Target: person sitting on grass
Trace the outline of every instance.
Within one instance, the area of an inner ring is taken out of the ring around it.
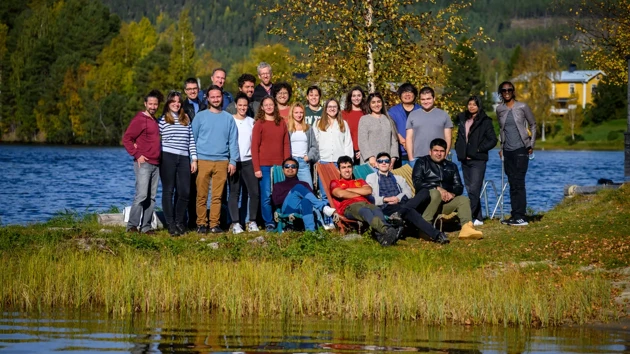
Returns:
[[[320,200],[313,194],[313,190],[308,183],[298,180],[297,175],[299,164],[295,158],[289,157],[283,161],[282,166],[285,180],[274,184],[271,198],[274,205],[281,210],[282,214],[289,214],[296,213],[302,215],[305,230],[309,231],[313,231],[317,230],[314,214],[317,214],[320,222],[323,226],[323,218],[320,213],[321,212],[330,217],[335,213],[335,209],[327,205],[327,201]],[[329,229],[325,224],[324,229]]]
[[[330,189],[337,212],[347,218],[368,223],[372,229],[375,237],[382,246],[389,246],[395,244],[398,238],[401,228],[396,228],[386,221],[383,211],[375,205],[370,203],[366,197],[372,195],[372,188],[362,179],[352,179],[353,169],[353,159],[349,156],[345,155],[338,158],[337,162],[340,172],[340,179],[330,181]]]
[[[438,212],[445,214],[456,212],[461,224],[460,239],[482,239],[482,232],[474,229],[469,199],[462,195],[463,189],[457,165],[450,161],[446,160],[447,143],[444,139],[438,138],[430,142],[429,155],[418,158],[412,172],[413,182],[417,193],[421,193],[425,190],[429,191],[430,201],[422,215],[427,222],[432,222]]]
[[[392,166],[390,155],[386,152],[381,152],[377,154],[375,161],[378,171],[367,176],[366,181],[372,189],[375,205],[380,207],[384,214],[387,215],[392,223],[403,220],[413,225],[423,233],[427,235],[431,241],[441,244],[445,244],[450,243],[445,233],[439,231],[426,221],[418,211],[419,206],[429,200],[429,191],[425,188],[412,197],[412,192],[410,187],[402,176],[395,175],[391,172]]]

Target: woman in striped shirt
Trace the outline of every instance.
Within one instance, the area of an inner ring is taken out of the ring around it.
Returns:
[[[178,236],[186,232],[184,224],[190,189],[191,174],[197,170],[197,158],[196,149],[189,117],[183,111],[181,93],[173,91],[168,95],[163,113],[159,120],[159,124],[162,146],[162,154],[160,166],[160,175],[162,183],[162,205],[169,233],[174,236]],[[174,190],[177,190],[177,200],[173,200]]]

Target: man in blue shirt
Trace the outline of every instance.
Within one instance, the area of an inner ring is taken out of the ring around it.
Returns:
[[[398,90],[398,95],[401,101],[402,102],[390,108],[388,112],[393,121],[395,122],[398,133],[399,147],[400,165],[407,164],[409,160],[405,146],[406,140],[406,123],[410,113],[422,107],[416,103],[418,92],[416,87],[410,83],[403,83]],[[393,167],[399,167],[397,165]]]
[[[223,105],[222,109],[225,111],[230,103],[234,102],[234,98],[230,92],[225,91],[224,86],[227,74],[224,68],[217,68],[213,70],[211,78],[212,84],[217,86],[223,89]]]

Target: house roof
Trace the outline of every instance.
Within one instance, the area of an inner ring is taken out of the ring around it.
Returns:
[[[587,82],[591,80],[591,79],[599,74],[605,76],[604,72],[600,70],[576,70],[572,72],[568,71],[561,71],[559,77],[555,78],[555,82]]]
[[[571,83],[572,82],[577,82],[581,83],[590,81],[594,77],[600,74],[604,76],[606,75],[603,71],[599,70],[577,70],[573,71],[564,71],[553,73],[548,73],[549,78],[556,83],[563,82]],[[528,81],[532,74],[530,73],[526,73],[520,75],[511,81],[518,82]]]

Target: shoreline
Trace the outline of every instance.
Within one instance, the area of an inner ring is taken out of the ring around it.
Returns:
[[[593,196],[580,196],[565,200],[525,228],[507,227],[494,220],[483,225],[484,239],[476,242],[456,240],[457,231],[448,234],[453,243],[443,246],[410,237],[393,247],[383,248],[366,235],[347,242],[340,234],[310,233],[223,235],[216,236],[192,234],[173,239],[163,230],[154,237],[126,234],[122,227],[104,227],[97,224],[92,214],[79,218],[58,218],[42,224],[0,227],[0,299],[2,307],[33,311],[51,308],[97,309],[116,315],[135,313],[223,313],[229,316],[303,317],[310,316],[357,319],[422,321],[428,324],[497,325],[536,327],[609,323],[627,318],[630,308],[623,298],[630,295],[630,246],[626,240],[630,222],[630,186],[615,191],[605,190]]]

